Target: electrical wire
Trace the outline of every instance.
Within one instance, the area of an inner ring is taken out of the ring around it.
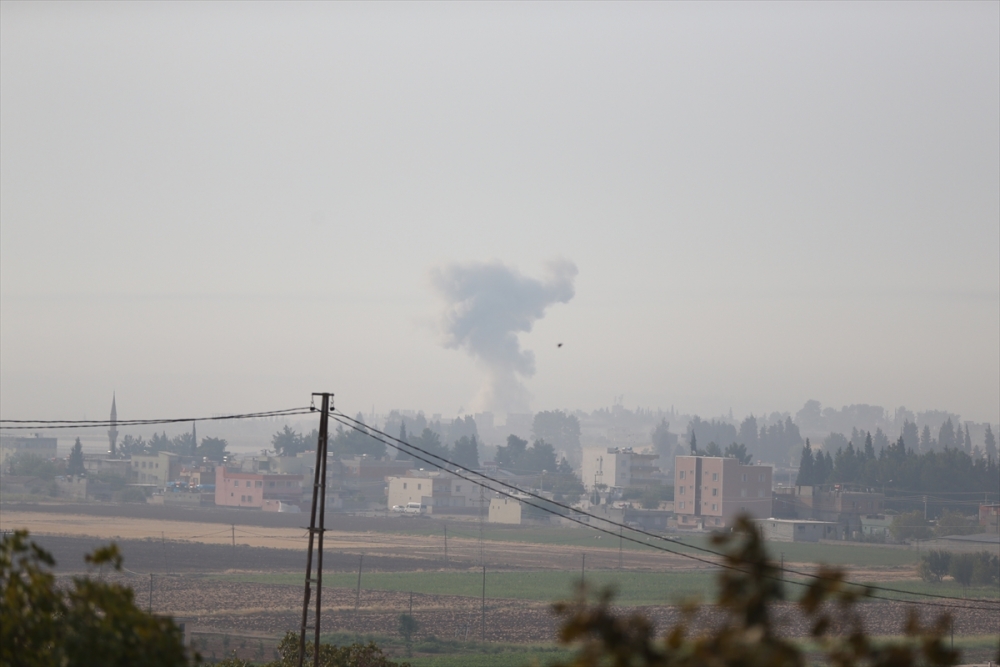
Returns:
[[[93,428],[153,425],[179,423],[251,419],[260,418],[311,414],[315,409],[308,407],[300,407],[287,409],[261,412],[203,417],[175,418],[163,419],[105,420],[22,420],[0,419],[0,427],[4,430],[29,430],[48,429]],[[17,426],[6,426],[6,424],[20,424]]]
[[[619,523],[543,497],[464,466],[410,444],[376,429],[335,410],[331,410],[329,414],[339,423],[362,433],[395,449],[409,454],[417,459],[502,495],[600,532],[644,546],[713,566],[743,572],[741,568],[694,555],[673,550],[593,525],[577,517],[562,515],[548,507],[530,502],[516,494],[520,494],[602,522],[645,536],[663,540],[659,535]],[[856,586],[865,589],[920,597],[989,604],[1000,604],[1000,600],[978,600],[927,593],[918,593],[887,587],[844,581],[845,585]],[[510,489],[513,493],[484,484],[444,467],[452,466],[483,479]],[[994,611],[987,607],[924,602],[924,604],[949,608],[963,608],[987,611]],[[778,567],[779,571],[816,580],[825,579],[819,575]],[[687,548],[722,557],[726,555],[706,548],[688,544]],[[870,594],[871,598],[901,602],[907,601]],[[773,579],[804,586],[804,582],[772,577]],[[439,463],[417,455],[413,451],[420,452],[444,463]],[[373,432],[399,444],[374,436]]]

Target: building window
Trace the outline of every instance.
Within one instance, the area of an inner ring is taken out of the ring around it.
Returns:
[[[685,509],[686,503],[683,501],[681,501],[680,504],[680,509]]]
[[[461,485],[456,485],[455,490],[456,493],[461,491]]]
[[[712,481],[718,481],[718,474],[719,473],[716,472],[712,473]]]
[[[718,495],[718,490],[717,488],[713,488],[712,491],[712,496],[715,497]],[[713,508],[714,510],[714,505]]]
[[[407,484],[405,481],[403,484],[403,488],[404,490],[407,489]]]
[[[741,481],[746,482],[747,480],[747,475],[745,472],[743,475],[742,473],[742,477]]]
[[[679,489],[679,495],[684,495],[685,491],[685,487],[684,486],[680,486]]]
[[[422,488],[422,484],[418,484],[418,490],[421,490]]]
[[[747,490],[744,488],[745,489],[741,489],[741,497],[744,498],[747,496]]]
[[[712,511],[716,511],[717,510],[717,506],[714,502],[711,506]]]
[[[274,481],[272,481],[270,482],[269,483],[269,488],[273,488],[277,485],[276,484]]]
[[[683,470],[682,469],[679,473],[679,479],[683,480],[684,478],[685,480],[685,471]]]
[[[256,481],[255,484],[255,488],[260,488],[263,486],[263,482],[261,481]]]
[[[764,482],[764,474],[760,474],[759,479],[760,482]]]
[[[246,497],[245,495],[241,495],[241,502],[245,502],[246,501]]]
[[[248,480],[246,482],[246,487],[251,487],[251,482],[252,481]]]

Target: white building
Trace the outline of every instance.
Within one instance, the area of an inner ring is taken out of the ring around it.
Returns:
[[[656,454],[645,454],[636,452],[630,448],[602,448],[584,448],[581,470],[582,481],[587,491],[593,491],[595,487],[605,487],[609,489],[622,489],[635,486],[650,486],[658,483],[654,476],[660,470],[654,463],[660,457]]]
[[[432,472],[416,470],[410,470],[406,475],[387,477],[387,503],[390,508],[395,505],[404,506],[410,502],[418,502],[429,508],[438,507],[479,507],[481,486],[443,471]],[[486,490],[484,500],[489,501],[490,492]]]

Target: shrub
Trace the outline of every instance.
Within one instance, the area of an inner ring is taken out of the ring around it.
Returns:
[[[951,559],[951,553],[947,551],[928,551],[922,555],[920,563],[918,565],[918,573],[924,581],[931,582],[939,582],[943,576],[948,575]]]

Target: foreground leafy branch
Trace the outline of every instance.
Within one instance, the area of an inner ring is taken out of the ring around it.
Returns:
[[[803,645],[779,634],[774,619],[776,605],[786,599],[780,571],[767,555],[763,541],[749,517],[739,518],[732,533],[714,535],[713,543],[724,550],[727,569],[720,570],[716,603],[706,608],[691,602],[683,608],[682,621],[657,638],[652,622],[641,613],[621,614],[612,607],[613,593],[604,589],[594,601],[589,601],[582,588],[574,601],[556,603],[555,612],[563,618],[559,641],[579,647],[577,654],[564,667],[697,667],[709,666],[746,667],[804,667],[808,662]],[[916,611],[911,611],[904,625],[905,639],[892,642],[875,641],[866,634],[856,605],[871,592],[845,583],[843,570],[822,567],[796,603],[798,612],[808,621],[811,637],[822,653],[826,663],[836,666],[905,667],[916,665],[941,666],[957,664],[958,652],[947,648],[943,640],[951,619],[944,614],[929,626],[922,625]],[[709,610],[716,613],[712,620],[698,624]]]
[[[98,664],[111,667],[143,664],[155,667],[177,667],[188,664],[179,628],[170,619],[151,615],[137,608],[130,588],[85,577],[74,577],[70,588],[59,589],[51,569],[56,563],[50,553],[28,540],[28,532],[22,530],[4,536],[0,544],[0,665],[80,667]],[[113,543],[85,557],[88,564],[121,570],[122,557]]]

